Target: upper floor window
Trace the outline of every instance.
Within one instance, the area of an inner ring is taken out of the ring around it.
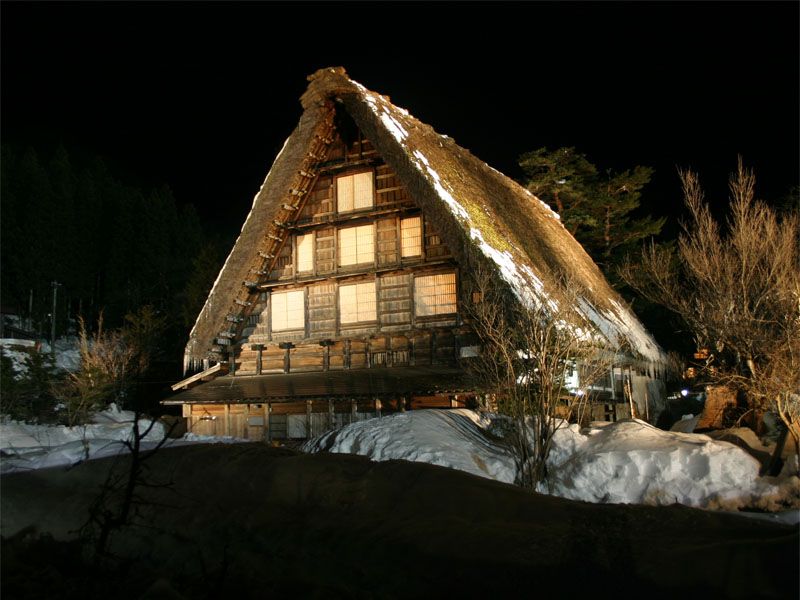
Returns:
[[[374,281],[346,285],[339,286],[340,321],[343,324],[370,321],[374,321],[377,319],[376,312],[376,290]]]
[[[420,216],[401,219],[401,257],[403,258],[420,256],[422,253],[422,221]]]
[[[338,212],[347,212],[371,207],[374,205],[373,182],[373,173],[369,171],[350,175],[341,176],[336,178],[336,188],[337,208]]]
[[[278,331],[300,329],[304,328],[305,305],[303,289],[285,292],[276,292],[271,295],[272,308],[272,331]]]
[[[297,236],[296,240],[297,256],[297,273],[307,273],[313,271],[314,237],[314,233]]]
[[[428,316],[453,313],[457,312],[456,297],[456,288],[455,273],[445,273],[425,276],[417,276],[414,281],[414,295],[415,315],[420,316]]]
[[[374,224],[339,229],[338,233],[338,262],[339,266],[343,266],[374,262]]]

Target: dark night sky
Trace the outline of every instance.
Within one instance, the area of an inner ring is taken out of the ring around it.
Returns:
[[[59,143],[107,157],[112,164],[146,186],[167,182],[181,203],[195,203],[203,217],[214,221],[224,235],[237,232],[273,159],[299,119],[306,76],[322,66],[343,65],[355,80],[381,93],[506,174],[519,178],[516,160],[520,153],[540,147],[576,146],[600,166],[619,169],[641,164],[657,168],[646,198],[654,210],[673,214],[680,201],[675,166],[697,168],[712,197],[721,197],[738,152],[756,169],[760,195],[774,200],[798,182],[799,3],[521,3],[283,4],[149,3],[29,4],[2,2],[2,140],[46,149]]]

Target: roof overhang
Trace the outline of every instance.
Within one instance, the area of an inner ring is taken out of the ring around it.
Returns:
[[[386,367],[364,369],[251,376],[222,376],[198,386],[176,394],[162,403],[168,405],[203,403],[249,403],[320,398],[395,398],[413,395],[430,395],[471,391],[475,389],[475,383],[469,375],[460,368],[444,366],[390,368]]]

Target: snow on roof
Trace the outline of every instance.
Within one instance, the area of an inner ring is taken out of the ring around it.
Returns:
[[[328,88],[345,103],[359,126],[366,130],[373,129],[373,140],[385,159],[399,172],[403,170],[394,158],[397,149],[425,180],[466,236],[497,269],[500,275],[520,301],[530,306],[547,306],[555,314],[562,308],[555,300],[559,276],[566,274],[568,280],[581,286],[585,293],[580,306],[568,307],[579,320],[588,320],[605,339],[614,345],[625,346],[648,361],[665,362],[664,353],[631,311],[611,288],[590,258],[560,222],[560,216],[536,196],[454,143],[451,138],[439,134],[384,97],[349,79],[342,69],[327,69],[312,76],[312,86],[318,95]],[[371,123],[365,122],[357,104],[368,107],[373,118]],[[388,149],[389,139],[396,145]]]

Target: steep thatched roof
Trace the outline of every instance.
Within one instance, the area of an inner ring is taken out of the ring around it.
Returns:
[[[395,170],[426,214],[436,222],[437,229],[457,256],[474,255],[493,265],[522,303],[554,305],[559,278],[566,274],[582,293],[570,310],[589,322],[609,341],[630,347],[633,353],[649,361],[663,362],[663,352],[607,281],[589,256],[561,224],[558,215],[524,188],[458,146],[451,138],[441,135],[383,97],[350,80],[343,68],[322,69],[310,77],[310,85],[301,99],[304,110],[299,125],[287,141],[255,199],[240,236],[226,262],[192,332],[186,355],[201,359],[225,324],[225,316],[234,309],[233,301],[247,278],[258,244],[291,183],[298,164],[307,153],[316,128],[333,103],[343,106],[388,164]]]

